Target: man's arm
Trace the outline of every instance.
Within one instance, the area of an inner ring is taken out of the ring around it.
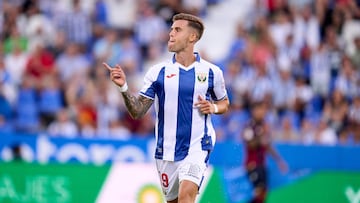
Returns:
[[[229,101],[227,97],[222,100],[212,103],[209,101],[205,99],[200,95],[198,97],[198,102],[195,103],[195,106],[199,108],[200,112],[203,114],[221,114],[225,113],[228,109],[229,105]]]
[[[126,106],[128,111],[132,118],[137,119],[138,119],[145,115],[148,110],[152,104],[153,102],[153,100],[148,98],[141,95],[138,97],[136,97],[132,95],[127,91],[126,92],[122,92],[122,95]]]
[[[282,158],[280,155],[270,143],[267,147],[267,150],[272,157],[273,157],[277,164],[280,170],[285,173],[286,172],[288,171],[288,167],[286,163]]]
[[[213,113],[218,114],[222,114],[228,111],[229,105],[230,104],[228,98],[226,97],[225,99],[218,101],[214,102],[214,105],[217,105],[215,106],[213,106]]]
[[[108,64],[104,63],[103,62],[103,66],[108,69],[110,73],[110,77],[116,86],[117,85],[122,93],[123,98],[128,111],[132,118],[136,119],[140,118],[145,115],[145,114],[153,103],[153,100],[150,99],[143,96],[136,97],[130,94],[128,90],[128,86],[127,85],[125,72],[123,70],[119,64],[115,65],[114,67],[110,67]]]
[[[267,151],[270,155],[276,162],[280,170],[285,173],[286,172],[288,171],[288,167],[285,161],[274,147],[272,144],[271,137],[271,136],[262,136],[262,138],[260,141],[263,146],[265,146]],[[264,131],[265,135],[270,135],[271,133],[271,131],[269,125],[265,124],[264,129]]]

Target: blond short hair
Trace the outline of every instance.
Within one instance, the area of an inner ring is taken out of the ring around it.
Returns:
[[[184,20],[188,21],[188,25],[196,30],[198,35],[198,41],[202,36],[205,28],[203,23],[201,19],[198,17],[190,14],[184,13],[180,13],[175,15],[174,15],[172,19],[173,22],[179,20]]]

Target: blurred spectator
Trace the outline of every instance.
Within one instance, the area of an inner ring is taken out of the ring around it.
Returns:
[[[29,41],[29,47],[35,46],[33,44],[40,42],[46,47],[51,44],[52,44],[55,33],[55,29],[51,20],[46,16],[40,12],[38,5],[38,1],[34,0],[25,0],[23,6],[23,13],[19,17],[18,22],[19,20],[19,29],[21,29],[21,33],[26,36]]]
[[[360,95],[357,95],[353,100],[353,102],[349,109],[348,114],[349,122],[349,126],[350,130],[349,134],[352,134],[354,143],[359,144],[360,142]],[[344,140],[344,137],[342,137],[340,139]],[[346,140],[348,137],[345,137]]]
[[[85,88],[82,93],[78,96],[76,101],[75,102],[75,108],[76,116],[76,121],[79,127],[80,135],[81,137],[90,138],[95,137],[96,135],[97,123],[97,118],[98,116],[96,108],[96,102],[95,104],[96,99],[95,90],[92,83],[88,83],[90,84],[86,84]]]
[[[310,83],[313,90],[315,94],[317,94],[324,98],[327,97],[330,91],[331,79],[331,67],[329,57],[330,57],[326,49],[324,44],[323,43],[315,50],[313,50],[310,61],[310,67],[311,65],[310,72]]]
[[[181,0],[157,0],[159,1],[154,1],[155,3],[155,8],[156,12],[159,16],[160,17],[165,20],[166,24],[170,26],[172,22],[172,18],[174,14],[184,12],[184,8],[182,6]]]
[[[5,38],[4,45],[4,51],[6,54],[9,53],[13,52],[14,49],[19,49],[24,52],[28,50],[28,38],[25,37],[21,35],[17,27],[18,26],[14,26],[10,28],[10,32],[11,31],[9,36]]]
[[[327,145],[331,146],[337,144],[337,137],[336,133],[334,129],[328,126],[327,122],[324,120],[320,120],[318,127],[315,133],[315,142],[316,144]]]
[[[67,37],[67,41],[70,42],[77,43],[81,44],[85,46],[89,42],[91,35],[91,22],[90,13],[86,12],[81,6],[81,0],[71,0],[72,4],[70,5],[72,5],[71,9],[67,10],[63,13],[60,13],[57,20],[58,28],[60,30],[65,32]]]
[[[7,39],[11,34],[12,36],[13,30],[14,28],[18,29],[18,23],[17,21],[20,9],[19,8],[20,1],[2,1],[2,8],[1,23],[2,21],[1,30],[1,39]]]
[[[80,48],[79,44],[71,43],[66,46],[66,47],[65,51],[59,55],[59,56],[56,60],[57,70],[60,76],[60,78],[63,83],[67,83],[71,79],[75,77],[75,75],[82,75],[86,77],[87,75],[90,71],[90,62],[83,53],[82,54]]]
[[[9,85],[7,81],[9,77],[6,71],[2,65],[0,64],[0,115],[3,119],[4,122],[9,119],[12,119],[13,115],[13,107],[14,101],[11,100],[14,100],[15,93],[14,90],[11,85]],[[1,63],[2,63],[1,61],[0,62]]]
[[[356,72],[357,71],[360,71],[360,35],[354,39],[355,48],[354,52],[351,56],[352,61],[355,67]]]
[[[253,28],[250,32],[251,35],[253,40],[249,44],[248,48],[250,58],[250,62],[260,64],[266,64],[272,61],[276,53],[276,47],[274,42],[270,34],[268,23],[269,25],[269,23],[266,18],[263,17],[258,19],[259,20],[255,22],[255,26]]]
[[[182,0],[182,6],[188,14],[189,13],[190,13],[194,15],[200,16],[205,15],[207,3],[207,0],[199,0],[195,1],[191,0]]]
[[[120,120],[116,119],[111,121],[110,120],[109,138],[112,139],[126,140],[130,139],[132,135],[130,131],[126,128]]]
[[[357,45],[357,38],[360,38],[360,18],[355,18],[348,12],[346,12],[344,13],[345,17],[345,21],[343,26],[342,27],[341,38],[343,39],[345,48],[345,52],[350,56],[354,55],[356,52],[356,50],[359,50],[359,45]]]
[[[314,1],[310,0],[300,0],[302,1],[296,0],[287,0],[289,5],[289,7],[294,8],[301,8],[305,6],[309,5]]]
[[[280,129],[275,130],[274,134],[273,132],[274,137],[273,137],[275,141],[287,143],[298,143],[300,139],[297,131],[294,127],[294,126],[291,122],[290,118],[286,117],[282,117],[284,118],[281,121],[281,125]]]
[[[335,89],[336,89],[342,92],[346,99],[350,100],[358,93],[360,78],[359,72],[356,72],[356,71],[350,59],[346,57],[344,57],[341,64],[340,71],[339,75],[336,77],[335,82]]]
[[[251,65],[244,63],[240,60],[240,61],[234,63],[230,62],[228,66],[228,70],[224,73],[229,74],[234,74],[237,72],[232,72],[233,69],[239,72],[235,75],[233,75],[234,79],[233,83],[226,87],[233,88],[230,90],[232,90],[229,95],[233,94],[232,102],[235,106],[239,105],[239,104],[244,106],[247,107],[251,100],[251,94],[253,86],[251,85],[253,84],[256,72],[254,68]],[[225,82],[227,82],[226,79]]]
[[[345,16],[347,12],[347,10],[342,10],[344,9],[340,6],[338,6],[340,1],[335,1],[335,4],[331,11],[328,14],[328,18],[329,16],[327,23],[329,24],[324,24],[323,29],[326,38],[326,33],[328,28],[331,27],[333,28],[337,35],[338,36],[340,36],[343,30],[343,26],[345,21]]]
[[[41,12],[42,13],[46,16],[48,17],[52,17],[53,11],[52,9],[54,8],[54,2],[56,5],[56,1],[58,0],[38,0],[38,7]]]
[[[113,29],[107,29],[105,32],[104,37],[101,38],[96,41],[93,48],[93,53],[96,60],[100,62],[105,62],[112,66],[119,63],[121,59],[122,49],[119,38],[119,33],[117,30]]]
[[[56,120],[52,121],[49,125],[47,129],[47,133],[51,136],[56,137],[61,137],[74,138],[78,136],[78,131],[77,126],[69,117],[69,113],[67,109],[62,109],[58,111],[56,115]]]
[[[337,36],[336,32],[335,27],[329,26],[325,31],[324,45],[328,53],[329,57],[328,59],[330,63],[331,70],[331,74],[332,78],[334,78],[338,75],[341,64],[341,60],[343,56],[344,52],[343,51],[343,47],[341,46],[341,42],[340,37]]]
[[[74,1],[72,0],[40,0],[40,7],[43,8],[45,7],[43,6],[53,7],[47,10],[52,9],[52,13],[53,12],[63,11],[61,12],[72,10],[74,5]],[[95,6],[95,1],[97,0],[80,0],[78,3],[81,10],[87,13],[91,13],[93,10]],[[45,4],[51,4],[49,5],[43,5]]]
[[[290,34],[286,36],[282,45],[278,47],[277,54],[277,59],[280,65],[285,66],[281,64],[285,63],[289,65],[286,66],[290,66],[290,72],[294,73],[295,74],[302,74],[308,77],[308,76],[305,69],[302,68],[304,67],[300,67],[300,53],[301,47],[300,47],[296,44],[295,43],[294,38],[292,34]]]
[[[327,0],[318,0],[316,1],[315,2],[315,11],[317,19],[319,23],[320,27],[319,29],[321,38],[324,38],[325,29],[330,25],[332,24],[332,21],[334,9],[335,6],[334,5],[335,2],[330,2]]]
[[[300,120],[302,120],[305,116],[306,111],[306,107],[307,103],[309,103],[313,97],[313,92],[310,86],[305,81],[303,76],[297,76],[295,79],[295,88],[294,95],[290,100],[292,108],[298,115]]]
[[[18,92],[15,112],[16,114],[15,122],[16,130],[20,132],[34,133],[40,131],[40,121],[39,112],[36,99],[36,85],[35,78],[28,75],[25,75],[23,78],[22,83],[19,88]]]
[[[4,59],[5,67],[8,73],[9,73],[10,81],[13,85],[18,86],[20,85],[21,81],[26,70],[26,67],[28,63],[29,57],[29,55],[22,50],[21,49],[18,45],[15,45],[12,49],[12,51],[6,54]]]
[[[343,132],[346,128],[347,123],[348,103],[344,95],[340,90],[336,89],[335,89],[332,94],[330,98],[325,102],[325,104],[322,117],[323,116],[322,120],[328,124],[331,129],[333,129],[335,133],[339,134]]]
[[[247,101],[247,95],[248,91],[246,83],[246,79],[242,76],[244,71],[244,67],[242,66],[241,61],[236,59],[233,59],[228,62],[226,70],[224,72],[224,79],[227,87],[229,91],[228,94],[229,99],[231,103],[242,104],[244,105]]]
[[[252,88],[251,93],[251,100],[252,102],[263,101],[270,102],[272,99],[273,85],[268,74],[267,68],[264,60],[254,65],[255,73],[255,75],[253,83],[251,85]]]
[[[8,68],[6,68],[4,60],[1,56],[0,58],[0,95],[13,107],[15,107],[15,102],[17,98],[17,86],[14,85],[12,80],[10,72]]]
[[[146,68],[148,68],[151,66],[145,66],[141,67],[141,52],[138,45],[135,40],[131,31],[124,31],[122,36],[120,40],[121,41],[122,49],[122,53],[120,58],[119,59],[120,64],[122,64],[123,68],[126,69],[128,75],[131,75],[136,74],[136,75],[140,74],[146,70]],[[148,60],[154,60],[158,59],[162,52],[159,48],[155,46],[151,46],[149,50],[148,51],[148,57],[143,59],[144,63],[143,64],[150,61]]]
[[[244,26],[247,30],[251,30],[255,24],[259,19],[267,16],[269,11],[266,5],[263,0],[255,0],[254,2],[254,6],[250,8],[246,17],[246,22],[244,22]]]
[[[97,114],[97,134],[101,137],[106,137],[110,134],[111,123],[115,124],[112,128],[121,127],[114,121],[118,119],[123,112],[120,112],[119,104],[121,95],[117,91],[113,92],[113,86],[108,84],[110,83],[104,75],[97,77],[96,86],[96,90],[97,100],[96,104]],[[112,98],[117,97],[117,100]],[[106,69],[101,69],[104,70]]]
[[[107,16],[108,25],[116,29],[129,29],[133,27],[137,20],[136,20],[138,1],[130,0],[106,0]]]
[[[29,59],[26,66],[26,76],[29,77],[33,77],[35,80],[35,87],[38,88],[41,86],[43,78],[47,76],[48,75],[55,74],[56,69],[55,66],[55,59],[53,55],[48,51],[45,48],[43,43],[39,42],[37,42],[34,46],[32,51],[29,56]]]
[[[75,74],[65,83],[63,83],[64,89],[64,94],[65,106],[69,107],[74,113],[75,114],[77,114],[77,106],[80,101],[83,96],[84,98],[84,94],[89,94],[89,92],[95,93],[92,96],[93,102],[96,102],[95,98],[96,98],[95,92],[94,81],[84,75],[76,74]]]
[[[144,58],[148,58],[150,46],[159,46],[159,48],[163,48],[164,44],[167,39],[167,27],[165,21],[161,17],[157,16],[155,12],[153,7],[147,3],[142,3],[139,8],[139,12],[138,19],[136,23],[134,28],[136,33],[136,38],[140,46],[143,59]]]
[[[277,111],[279,116],[283,116],[286,111],[291,108],[290,98],[294,98],[295,88],[295,81],[291,74],[291,64],[289,60],[285,58],[283,59],[278,61],[278,68],[279,74],[278,78],[274,78],[273,87],[274,85],[273,92],[273,104]]]
[[[38,106],[41,120],[44,127],[48,126],[55,118],[58,111],[60,111],[63,107],[63,92],[60,86],[60,82],[58,78],[53,75],[50,75],[45,77],[38,92]]]
[[[93,54],[93,51],[95,43],[99,40],[104,37],[105,33],[108,29],[111,29],[111,27],[106,27],[108,26],[98,23],[96,23],[92,25],[92,32],[91,37],[87,46],[87,50],[85,50],[87,54]]]
[[[311,119],[306,118],[302,120],[301,125],[300,131],[299,134],[300,134],[302,143],[306,145],[310,145],[315,143],[315,123],[310,120]]]
[[[283,11],[287,9],[288,5],[288,1],[286,0],[266,0],[264,1],[268,11],[271,13],[269,14],[273,14],[279,11]]]
[[[293,32],[294,36],[294,40],[298,47],[304,47],[304,46],[308,47],[312,50],[316,50],[320,43],[320,32],[319,19],[315,16],[313,11],[312,10],[310,5],[307,5],[302,8],[295,9],[294,18],[294,28]]]
[[[108,8],[106,3],[105,0],[96,0],[95,3],[94,8],[92,12],[92,17],[94,25],[95,24],[99,24],[104,26],[108,26]]]
[[[229,52],[227,58],[227,60],[234,60],[235,58],[243,60],[245,60],[245,54],[247,43],[248,45],[249,36],[244,28],[242,23],[238,23],[236,29],[236,35],[231,44],[229,48]]]
[[[52,53],[56,59],[57,61],[60,54],[61,55],[64,51],[68,45],[67,42],[66,38],[66,34],[62,31],[57,31],[55,34],[53,43],[48,47],[47,46],[48,51]]]
[[[112,84],[108,79],[108,73],[106,69],[102,68],[97,68],[95,71],[95,75],[96,79],[94,84],[94,88],[96,88],[97,94],[98,95],[100,99],[97,101],[100,103],[104,101],[108,104],[112,106],[116,106],[118,111],[122,114],[127,111],[124,103],[122,99],[121,98],[121,94],[116,86],[110,85]],[[96,67],[101,67],[101,63],[98,63],[100,64]],[[100,100],[102,96],[104,100]]]
[[[269,27],[269,31],[272,38],[274,42],[277,47],[281,47],[285,45],[287,37],[291,35],[293,30],[293,27],[290,21],[290,16],[285,13],[286,12],[280,11],[275,14],[274,15],[274,22],[271,23]]]

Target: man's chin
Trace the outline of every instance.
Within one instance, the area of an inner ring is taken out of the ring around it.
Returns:
[[[176,52],[176,51],[173,47],[169,47],[168,45],[168,51],[171,52]]]

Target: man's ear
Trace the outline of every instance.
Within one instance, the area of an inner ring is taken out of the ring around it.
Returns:
[[[190,35],[190,40],[188,40],[192,43],[194,43],[198,41],[198,37],[196,33],[194,32],[193,31]]]

